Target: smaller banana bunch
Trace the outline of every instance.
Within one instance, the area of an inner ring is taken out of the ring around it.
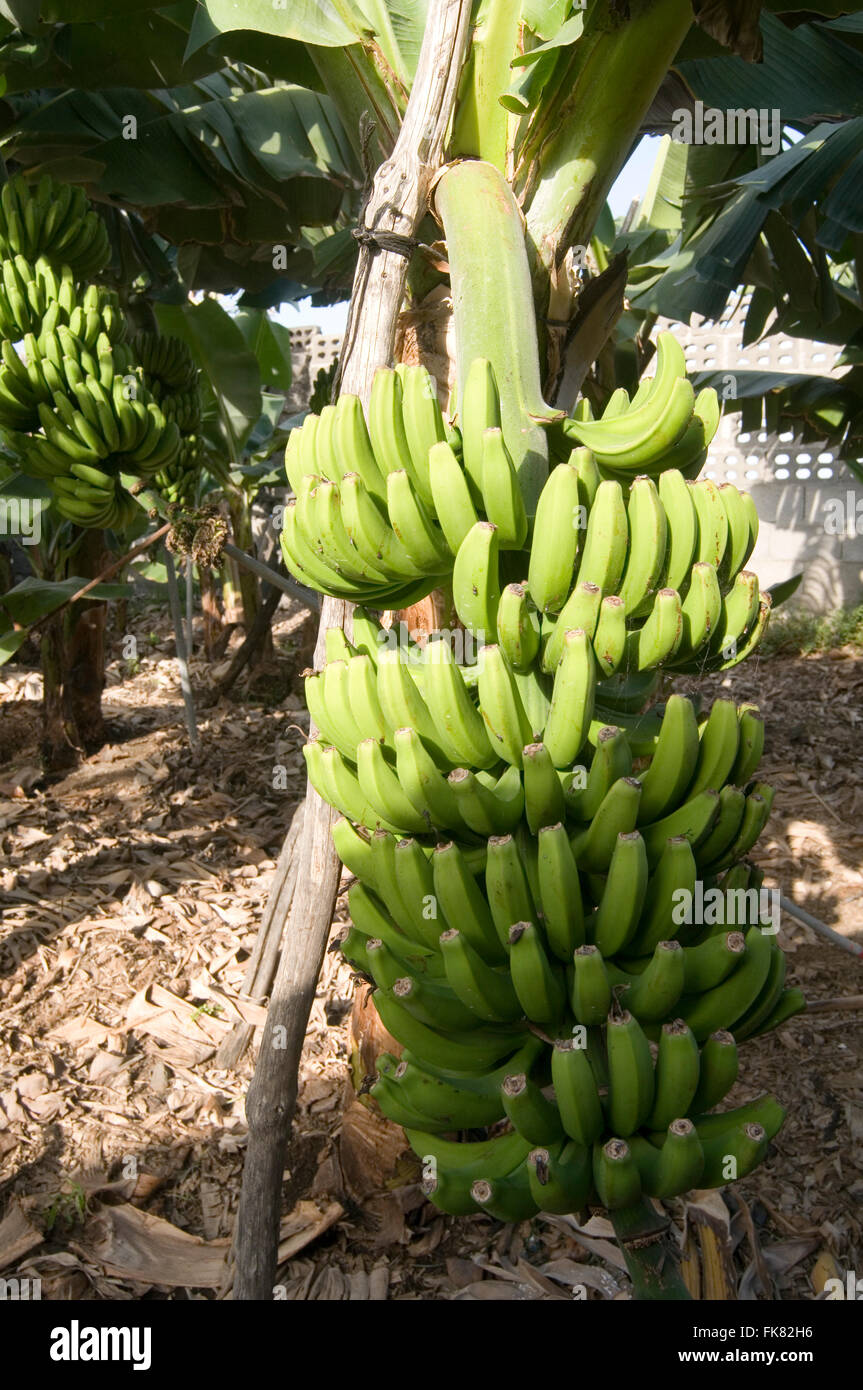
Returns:
[[[201,419],[196,365],[183,342],[142,333],[127,344],[125,319],[115,292],[84,280],[105,265],[109,251],[106,229],[81,190],[44,177],[33,192],[19,175],[0,191],[0,334],[0,426],[27,471],[50,482],[60,514],[82,526],[123,527],[138,511],[120,475],[151,477],[180,462],[169,481],[177,495],[187,491],[199,458],[199,446],[193,432]]]
[[[191,508],[195,503],[197,482],[204,463],[204,443],[198,435],[189,433],[183,438],[177,455],[168,466],[160,470],[155,479],[157,489],[167,502],[183,509]]]
[[[0,259],[11,260],[20,256],[31,262],[44,255],[55,264],[68,266],[78,281],[98,274],[110,259],[110,246],[104,222],[91,208],[84,190],[78,186],[55,181],[51,175],[44,174],[32,191],[23,175],[17,174],[5,182],[0,190]]]
[[[769,597],[761,595],[756,575],[744,568],[758,537],[757,515],[750,496],[729,483],[718,486],[708,478],[688,482],[676,468],[661,474],[658,488],[649,476],[636,476],[626,497],[618,481],[602,480],[582,511],[577,511],[580,485],[588,463],[558,464],[540,498],[535,528],[548,542],[532,551],[523,602],[519,604],[519,624],[539,626],[542,667],[553,671],[562,654],[566,633],[575,627],[585,630],[592,640],[600,680],[622,674],[664,669],[699,673],[727,669],[747,657],[761,640],[769,617]],[[480,621],[493,617],[500,633],[502,597],[492,604]],[[586,516],[583,545],[566,519]],[[515,614],[514,596],[505,591],[510,609]]]
[[[655,375],[642,381],[631,400],[624,387],[613,393],[600,420],[592,419],[588,401],[579,402],[574,418],[560,422],[565,437],[592,450],[602,477],[627,483],[641,473],[656,478],[669,469],[677,469],[687,478],[696,478],[706,458],[707,448],[719,425],[720,409],[715,391],[708,388],[696,394],[687,378],[684,352],[671,333],[659,333],[657,340],[657,366]]]
[[[142,374],[144,382],[153,399],[160,405],[166,419],[174,421],[182,434],[195,430],[200,423],[202,406],[198,378],[198,369],[187,345],[180,339],[174,337],[142,332],[134,336],[130,343],[130,353]]]
[[[375,375],[366,421],[359,398],[345,394],[318,414],[307,416],[302,428],[291,433],[286,452],[286,473],[296,498],[287,508],[281,546],[288,569],[300,582],[336,597],[388,607],[408,606],[445,581],[452,567],[452,554],[434,514],[428,460],[436,444],[448,450],[446,429],[431,376],[421,367],[401,367],[395,370],[381,369]]]
[[[92,351],[63,326],[38,341],[30,334],[24,340],[24,357],[7,341],[2,344],[3,367],[0,371],[0,409],[4,403],[4,391],[30,406],[31,415],[18,426],[35,432],[11,436],[25,458],[27,471],[50,481],[60,514],[82,526],[106,527],[126,525],[137,509],[121,481],[121,472],[149,478],[176,458],[181,442],[180,431],[150,394],[125,343],[112,344],[105,333],[98,338]]]

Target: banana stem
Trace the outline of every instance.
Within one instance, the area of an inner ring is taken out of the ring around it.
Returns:
[[[547,301],[549,279],[554,284],[565,253],[572,245],[588,245],[595,220],[628,154],[646,112],[693,19],[690,0],[636,0],[631,7],[631,17],[623,20],[613,14],[612,0],[597,0],[543,122],[543,136],[525,170],[526,220],[537,304]]]
[[[455,330],[458,400],[462,402],[469,367],[479,357],[491,361],[500,395],[502,435],[514,464],[528,515],[532,516],[548,472],[546,431],[533,418],[553,415],[542,399],[533,297],[521,215],[509,184],[499,170],[485,161],[471,160],[447,165],[436,183],[434,194],[435,207],[444,227],[449,262]]]
[[[515,54],[520,24],[520,7],[509,0],[482,0],[476,15],[471,40],[469,61],[465,66],[450,146],[451,156],[470,155],[488,161],[505,173],[506,167],[510,113],[500,104],[499,97],[508,90],[512,79],[510,63]]]
[[[634,1298],[640,1301],[689,1301],[691,1296],[680,1273],[679,1258],[670,1234],[670,1224],[667,1218],[660,1217],[650,1202],[643,1198],[638,1204],[610,1212],[610,1218],[633,1285]]]

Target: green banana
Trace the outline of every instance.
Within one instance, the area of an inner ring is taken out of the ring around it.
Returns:
[[[526,713],[511,669],[498,645],[485,645],[480,650],[478,663],[479,671],[478,682],[479,708],[488,733],[490,743],[496,750],[498,755],[511,765],[521,768],[524,746],[533,739],[533,730]]]
[[[433,446],[429,453],[428,465],[432,505],[447,545],[452,555],[457,555],[462,543],[479,519],[471,497],[470,488],[465,474],[451,446],[446,441]]]
[[[632,768],[632,754],[626,735],[623,730],[614,725],[609,725],[600,729],[596,741],[596,749],[583,787],[573,790],[564,789],[567,811],[572,819],[583,822],[592,820],[611,787],[619,778],[631,776]],[[646,774],[639,778],[644,789]],[[641,803],[645,800],[643,789]],[[639,820],[643,818],[639,809]]]
[[[661,818],[679,805],[692,778],[692,771],[699,753],[699,736],[697,720],[691,699],[673,693],[666,702],[659,737],[649,767],[639,776],[642,792],[638,814],[638,825],[648,824]]]
[[[760,592],[757,576],[750,571],[742,570],[736,576],[730,590],[723,598],[720,620],[709,645],[710,656],[721,655],[724,660],[733,659],[737,653],[738,646],[745,638],[758,614],[760,601]]]
[[[537,881],[543,924],[549,948],[558,960],[569,964],[575,949],[585,942],[585,919],[578,871],[566,831],[562,823],[543,825],[538,834]]]
[[[667,544],[664,562],[658,581],[659,586],[672,588],[683,594],[695,553],[698,535],[698,521],[691,492],[681,473],[674,469],[667,469],[660,473],[658,482],[659,498],[665,512],[667,521]]]
[[[512,1022],[522,1017],[523,1011],[509,977],[486,963],[481,956],[471,945],[466,935],[455,927],[440,934],[440,945],[448,982],[455,995],[482,1020],[489,1022]]]
[[[388,481],[388,475],[395,472],[404,471],[412,484],[417,485],[417,478],[405,431],[402,407],[402,386],[398,372],[381,366],[374,374],[367,412],[367,427],[379,472]]]
[[[594,945],[584,945],[576,948],[573,957],[573,971],[570,981],[570,1002],[573,1013],[578,1023],[587,1027],[593,1027],[605,1022],[612,1002],[612,989],[603,957]]]
[[[478,503],[482,498],[482,477],[484,437],[486,430],[501,427],[501,404],[492,364],[486,358],[476,358],[469,363],[464,387],[460,415],[464,469],[471,486],[472,495]]]
[[[598,586],[604,596],[616,593],[625,566],[629,536],[628,520],[621,484],[614,480],[604,480],[597,490],[588,517],[586,533],[578,565],[576,578],[579,584],[589,582]]]
[[[739,743],[737,757],[727,780],[736,786],[745,786],[754,775],[760,762],[764,747],[765,737],[764,720],[757,708],[751,705],[743,705],[739,711]]]
[[[633,479],[627,503],[629,535],[629,552],[618,593],[625,605],[627,617],[631,618],[643,615],[645,607],[657,585],[665,562],[668,536],[668,527],[665,510],[655,483],[649,476],[640,476]]]
[[[414,1152],[425,1162],[433,1162],[438,1171],[459,1173],[471,1181],[483,1173],[489,1181],[505,1177],[524,1161],[532,1145],[517,1133],[506,1133],[493,1138],[476,1141],[456,1141],[408,1129],[406,1136]]]
[[[756,842],[769,819],[774,795],[773,789],[762,783],[756,783],[753,789],[746,797],[746,803],[738,834],[724,854],[710,865],[711,872],[716,873],[729,866],[747,854]]]
[[[560,1115],[556,1105],[547,1099],[542,1090],[528,1075],[523,1073],[510,1073],[501,1084],[501,1099],[508,1118],[516,1131],[534,1144],[554,1144],[563,1138],[564,1133]]]
[[[701,994],[716,987],[739,967],[745,955],[746,947],[743,932],[738,931],[713,935],[698,945],[684,948],[684,971],[683,992],[689,995]]]
[[[689,484],[698,522],[698,538],[695,551],[696,561],[710,564],[718,571],[722,562],[728,539],[728,519],[717,486],[709,479],[703,478]]]
[[[425,700],[430,718],[452,755],[452,763],[480,769],[488,768],[497,762],[499,756],[492,744],[482,717],[466,686],[462,669],[456,663],[448,641],[444,638],[432,639],[428,643],[424,667],[425,679]]]
[[[619,669],[624,660],[627,648],[626,608],[622,599],[614,595],[607,595],[601,602],[598,621],[593,638],[593,647],[598,665],[604,676],[610,677]]]
[[[445,538],[422,501],[418,490],[405,468],[389,472],[387,479],[387,508],[393,530],[412,563],[423,573],[442,575],[449,570],[451,558]]]
[[[527,744],[523,751],[524,808],[530,833],[536,836],[543,827],[556,825],[562,820],[565,808],[564,795],[560,779],[545,745],[541,743]]]
[[[423,1064],[428,1063],[448,1070],[479,1074],[493,1066],[517,1046],[518,1032],[512,1028],[474,1028],[464,1033],[454,1031],[446,1034],[421,1022],[410,1013],[392,991],[377,989],[372,998],[384,1027]]]
[[[684,1117],[677,1117],[668,1124],[661,1148],[657,1148],[642,1136],[634,1136],[631,1142],[633,1157],[640,1175],[642,1191],[650,1197],[667,1199],[684,1193],[701,1185],[705,1166],[705,1154],[698,1132],[690,1120]]]
[[[591,582],[583,582],[576,585],[558,616],[546,615],[542,622],[541,639],[541,662],[543,671],[550,673],[554,671],[563,652],[564,639],[567,631],[581,629],[593,640],[599,618],[602,592],[599,586]],[[552,617],[555,621],[550,626]]]
[[[636,778],[622,777],[613,783],[600,805],[590,825],[572,836],[571,843],[578,867],[593,872],[604,872],[608,869],[619,835],[629,833],[635,829],[642,787]],[[655,828],[647,827],[647,835]],[[648,845],[648,861],[652,857]]]
[[[436,383],[423,365],[407,365],[402,375],[402,408],[403,424],[416,480],[417,490],[424,505],[431,509],[434,504],[433,493],[430,485],[429,464],[430,450],[445,440],[445,427],[437,396]]]
[[[797,986],[783,990],[776,1005],[771,1013],[758,1028],[747,1033],[747,1040],[766,1033],[781,1025],[800,1012],[807,1008],[807,1002],[801,990]]]
[[[341,394],[336,404],[336,411],[332,439],[337,456],[344,462],[344,475],[353,472],[358,474],[367,492],[381,505],[386,505],[386,472],[379,467],[369,435],[361,402],[357,396],[349,394]]]
[[[539,649],[540,639],[540,624],[538,615],[527,594],[526,586],[522,584],[509,584],[502,591],[497,612],[497,640],[502,652],[512,669],[520,672],[530,670]]]
[[[654,868],[661,858],[668,839],[686,836],[695,852],[711,830],[719,813],[719,795],[711,788],[688,798],[683,804],[662,818],[640,828],[644,838],[650,867]]]
[[[526,920],[514,923],[509,930],[509,966],[513,987],[526,1016],[533,1022],[550,1025],[560,1022],[566,1009],[566,988],[561,968],[550,961],[535,922]]]
[[[490,522],[478,521],[467,534],[456,555],[452,575],[453,598],[457,614],[464,627],[482,641],[496,632],[497,611],[500,598],[500,582],[498,568],[499,542],[497,530]]]
[[[731,1181],[735,1181],[748,1175],[766,1156],[769,1140],[764,1127],[757,1122],[749,1121],[730,1126],[720,1133],[707,1137],[699,1130],[704,1157],[704,1164],[700,1180],[701,1185],[706,1188],[720,1187]]]
[[[614,1137],[602,1145],[597,1141],[593,1148],[593,1176],[595,1189],[603,1206],[610,1211],[633,1206],[639,1201],[642,1191],[640,1175],[630,1148],[624,1139]]]
[[[471,1184],[471,1194],[480,1209],[498,1220],[506,1222],[517,1222],[528,1219],[537,1214],[538,1209],[532,1195],[525,1164],[522,1164],[506,1177],[492,1180],[478,1179]]]
[[[744,1041],[757,1032],[774,1011],[784,991],[787,963],[786,955],[777,945],[772,953],[767,979],[760,993],[750,1008],[734,1025],[734,1036],[739,1041]]]
[[[653,1107],[646,1121],[647,1126],[654,1131],[665,1131],[672,1121],[688,1114],[699,1088],[700,1064],[699,1047],[692,1032],[681,1018],[663,1024],[660,1034],[655,1069],[655,1089]]]
[[[655,595],[649,616],[640,628],[630,631],[627,636],[623,665],[626,670],[643,672],[651,670],[673,658],[681,643],[683,630],[682,605],[678,593],[672,589],[659,589]]]
[[[438,915],[439,904],[434,888],[433,868],[416,839],[407,838],[399,841],[394,847],[393,856],[396,886],[409,916],[414,937],[422,944],[433,950],[438,949],[440,933],[449,925],[444,920],[441,926]]]
[[[433,1122],[435,1128],[448,1130],[471,1129],[491,1125],[504,1118],[504,1110],[500,1095],[500,1087],[503,1080],[513,1069],[531,1071],[545,1045],[540,1039],[530,1034],[522,1047],[497,1068],[481,1076],[467,1076],[424,1068],[409,1054],[405,1055],[391,1077],[394,1089],[410,1107]],[[427,1121],[426,1128],[433,1127]]]
[[[644,843],[640,832],[634,831],[619,833],[611,858],[601,899],[591,925],[593,942],[605,958],[616,955],[622,951],[634,933],[641,913],[648,880],[648,867]]]
[[[558,1152],[559,1145],[552,1148],[539,1147],[532,1150],[527,1159],[528,1180],[532,1197],[539,1210],[555,1214],[567,1214],[578,1211],[587,1203],[593,1187],[592,1148],[569,1142]]]
[[[512,460],[506,448],[502,432],[498,427],[484,431],[482,443],[482,463],[481,470],[483,503],[487,520],[497,527],[500,548],[504,550],[519,550],[524,546],[528,533],[528,519]]]
[[[615,1137],[628,1137],[645,1124],[653,1106],[655,1091],[654,1071],[649,1042],[638,1020],[629,1012],[614,1004],[608,1017],[606,1035],[609,1081],[608,1122]]]
[[[503,776],[495,786],[486,785],[479,776],[464,768],[456,769],[449,774],[448,785],[464,823],[474,834],[482,836],[504,835],[513,831],[520,820],[524,807],[524,796],[518,769],[511,767],[506,770],[515,777],[501,788],[502,795],[497,795],[497,788],[507,775]]]
[[[584,745],[593,713],[596,685],[596,673],[592,644],[584,631],[574,630],[565,634],[563,651],[555,672],[551,703],[543,732],[543,741],[555,767],[564,768],[573,763]]]
[[[499,940],[506,949],[510,949],[510,929],[515,923],[536,921],[536,909],[529,885],[523,861],[512,834],[491,837],[488,841],[485,875],[486,895]]]
[[[539,612],[559,612],[564,606],[572,589],[574,567],[579,544],[578,522],[580,517],[578,470],[567,463],[561,463],[552,470],[539,497],[533,533],[542,542],[531,547],[527,586],[532,600]]]
[[[707,838],[699,845],[698,854],[699,863],[709,872],[710,866],[724,855],[739,833],[745,811],[745,796],[737,787],[727,784],[720,790],[720,810],[716,823]]]
[[[471,1030],[480,1027],[481,1021],[476,1014],[462,1003],[445,982],[434,981],[410,975],[403,975],[390,985],[379,986],[387,989],[400,1006],[416,1020],[430,1028],[438,1029],[449,1034],[456,1032],[469,1036]]]
[[[470,945],[486,963],[495,964],[506,959],[506,952],[494,921],[491,910],[466,862],[461,850],[454,842],[437,846],[432,856],[433,889],[445,920],[458,922],[458,929]]]
[[[676,940],[659,941],[644,971],[640,974],[630,975],[609,962],[608,971],[612,986],[627,1009],[641,1022],[654,1025],[667,1017],[682,995],[684,979],[684,951]]]
[[[708,1037],[701,1050],[698,1084],[687,1109],[695,1114],[711,1110],[723,1100],[734,1084],[738,1076],[739,1058],[737,1044],[732,1033],[719,1029]]]
[[[604,1128],[603,1112],[593,1073],[585,1048],[579,1047],[571,1037],[555,1041],[551,1057],[551,1076],[557,1106],[565,1133],[580,1145],[589,1147],[598,1139]]]
[[[436,722],[410,674],[404,652],[397,647],[379,651],[377,666],[377,693],[383,715],[390,729],[413,728],[441,770],[448,770],[458,761],[454,754],[455,750],[447,738],[447,730]]]
[[[695,997],[681,1000],[679,1011],[700,1043],[719,1028],[733,1030],[733,1026],[754,1003],[766,982],[771,962],[772,938],[761,931],[760,927],[753,926],[745,934],[745,952],[743,961],[729,977],[714,988]]]

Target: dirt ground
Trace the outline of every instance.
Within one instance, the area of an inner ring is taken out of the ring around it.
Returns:
[[[64,780],[46,786],[37,763],[39,676],[9,665],[0,671],[0,1035],[0,1274],[41,1279],[43,1299],[230,1298],[229,1244],[239,1193],[246,1129],[243,1110],[256,1044],[232,1071],[218,1066],[218,1046],[243,1021],[260,1029],[264,1008],[244,994],[244,975],[283,836],[304,790],[303,742],[308,722],[296,676],[303,614],[281,609],[276,638],[285,697],[269,705],[241,688],[212,704],[213,671],[195,661],[202,752],[193,759],[186,741],[173,643],[145,611],[133,625],[142,655],[137,671],[114,659],[105,700],[114,740]],[[481,1216],[457,1221],[426,1204],[406,1158],[388,1189],[363,1193],[340,1165],[339,1142],[349,1091],[350,971],[329,953],[311,1017],[303,1060],[299,1107],[286,1171],[278,1282],[290,1299],[515,1299],[628,1298],[629,1283],[607,1221],[544,1216],[512,1228]],[[733,1103],[772,1089],[789,1109],[768,1163],[735,1188],[669,1204],[692,1270],[702,1269],[701,1296],[812,1299],[829,1275],[862,1266],[863,1054],[861,963],[785,916],[780,939],[789,955],[789,975],[815,1005],[848,996],[844,1010],[816,1009],[747,1047]],[[768,750],[760,774],[777,787],[775,811],[756,855],[768,881],[863,948],[863,779],[860,756],[863,666],[858,654],[752,660],[721,682],[737,700],[756,700],[766,716]],[[724,1289],[711,1282],[710,1242],[723,1254]],[[400,1132],[386,1126],[378,1144],[395,1156],[402,1148]],[[345,1126],[355,1130],[356,1102]]]

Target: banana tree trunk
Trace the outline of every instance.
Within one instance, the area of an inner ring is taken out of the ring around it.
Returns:
[[[76,765],[78,758],[74,732],[68,725],[63,695],[65,662],[64,619],[62,613],[50,618],[43,628],[40,644],[40,662],[43,680],[41,759],[45,771],[52,774],[68,770]]]
[[[68,723],[74,728],[78,745],[88,754],[97,751],[105,742],[105,727],[102,709],[102,694],[105,683],[105,650],[104,643],[107,608],[103,602],[82,603],[71,606],[65,617],[65,652],[64,701]],[[96,578],[104,568],[107,557],[102,530],[91,530],[86,532],[76,558],[76,566],[84,578]]]

